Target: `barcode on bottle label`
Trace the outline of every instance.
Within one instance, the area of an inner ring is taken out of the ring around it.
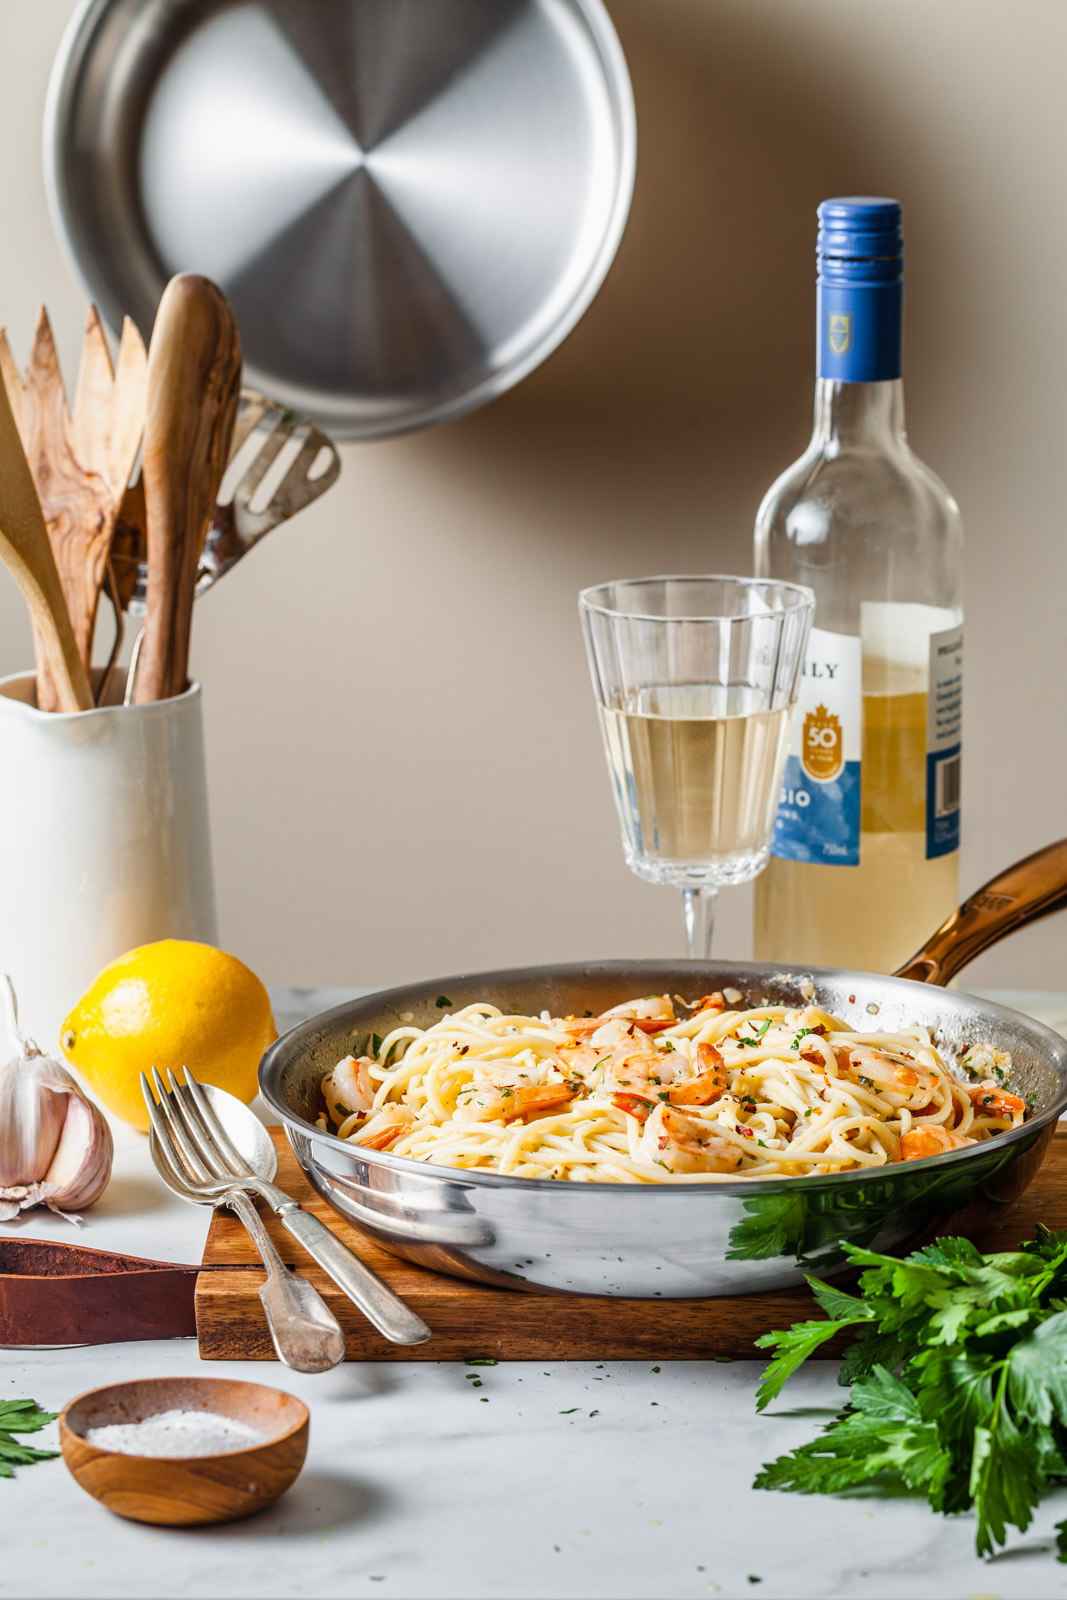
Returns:
[[[960,755],[938,762],[935,769],[935,816],[941,818],[959,810],[960,798]]]
[[[926,858],[942,856],[958,849],[960,829],[960,766],[961,756],[963,635],[961,625],[930,636],[929,670],[927,711]]]

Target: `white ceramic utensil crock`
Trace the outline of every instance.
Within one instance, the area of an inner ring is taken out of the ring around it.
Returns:
[[[102,966],[131,948],[169,936],[214,943],[217,938],[199,683],[177,697],[145,705],[121,706],[124,674],[117,674],[105,706],[74,714],[42,713],[36,709],[33,675],[0,678],[0,973],[10,973],[18,994],[21,1027],[46,1050],[56,1055],[62,1022]]]

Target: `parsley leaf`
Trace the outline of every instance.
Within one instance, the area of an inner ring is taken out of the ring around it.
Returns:
[[[13,1466],[26,1465],[56,1457],[59,1452],[52,1450],[39,1450],[17,1442],[12,1435],[36,1432],[55,1420],[58,1414],[43,1411],[33,1399],[0,1402],[0,1477],[14,1477]]]
[[[847,1327],[849,1322],[819,1320],[799,1323],[787,1331],[763,1335],[755,1341],[756,1346],[762,1348],[775,1348],[776,1352],[757,1391],[757,1410],[762,1411],[770,1401],[778,1396],[786,1381],[819,1347]]]
[[[1060,1311],[1032,1331],[1027,1338],[1014,1346],[1008,1358],[1007,1375],[1008,1392],[1015,1411],[1031,1421],[1048,1426],[1054,1418],[1062,1425],[1067,1425],[1067,1311]]]

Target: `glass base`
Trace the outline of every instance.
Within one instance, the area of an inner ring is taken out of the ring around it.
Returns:
[[[635,875],[653,884],[683,888],[709,888],[743,884],[758,876],[767,865],[770,854],[770,845],[754,851],[742,852],[712,861],[692,862],[638,854],[624,845],[626,864]]]

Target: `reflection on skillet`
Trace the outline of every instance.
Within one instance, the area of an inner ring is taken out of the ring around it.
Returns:
[[[356,1145],[438,1165],[517,1176],[608,1183],[709,1183],[722,1179],[815,1176],[898,1165],[982,1143],[1021,1125],[1033,1102],[1011,1091],[1012,1056],[989,1043],[973,1043],[956,1056],[919,1024],[887,1032],[859,1032],[818,1005],[746,1004],[739,991],[731,988],[691,1001],[667,994],[626,1001],[592,1018],[509,1015],[481,1000],[454,1010],[448,996],[439,996],[440,1019],[425,1029],[403,1023],[382,1038],[371,1034],[363,1056],[348,1055],[323,1076],[316,1126]],[[767,1229],[767,1251],[745,1245],[744,1255],[780,1252],[782,1230],[793,1231],[799,1203],[783,1196],[776,1207],[746,1205],[757,1231]],[[808,1215],[800,1231],[818,1227]]]

